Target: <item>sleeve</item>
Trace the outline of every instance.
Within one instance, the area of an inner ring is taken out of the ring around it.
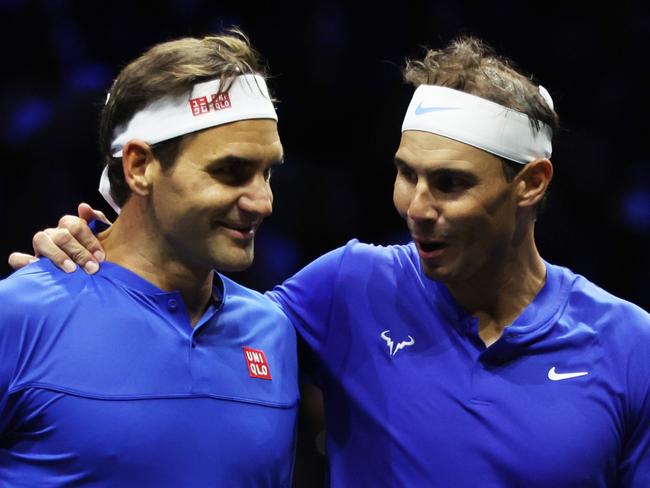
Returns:
[[[283,283],[266,294],[279,305],[292,322],[304,344],[317,356],[322,351],[327,337],[331,312],[335,297],[340,266],[346,247],[341,247],[320,257]]]
[[[635,340],[635,345],[628,358],[627,373],[628,380],[629,403],[626,414],[626,438],[619,464],[619,488],[645,488],[650,487],[650,316],[646,315],[641,333]]]

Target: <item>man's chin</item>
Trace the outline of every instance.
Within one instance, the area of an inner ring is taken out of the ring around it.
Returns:
[[[250,249],[238,249],[225,256],[222,255],[215,257],[213,267],[219,271],[232,272],[237,272],[247,270],[253,263],[254,255],[252,245]]]
[[[439,265],[434,265],[425,261],[421,260],[421,266],[424,273],[428,278],[437,281],[445,283],[448,280],[450,275],[449,271],[446,267]]]

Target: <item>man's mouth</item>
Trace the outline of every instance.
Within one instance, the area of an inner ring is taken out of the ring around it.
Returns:
[[[220,222],[221,227],[225,229],[228,234],[237,239],[244,240],[248,240],[253,239],[258,225],[238,223],[228,222]]]
[[[430,259],[438,256],[444,251],[447,246],[447,242],[440,240],[423,240],[415,239],[416,246],[419,254],[421,258],[426,259]]]

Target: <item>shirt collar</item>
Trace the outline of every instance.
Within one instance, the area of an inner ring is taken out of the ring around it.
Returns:
[[[141,277],[135,273],[115,263],[106,261],[100,264],[100,270],[97,275],[121,282],[128,288],[135,290],[145,295],[153,297],[178,293],[176,290],[172,291],[166,291],[159,288],[152,283]],[[216,270],[213,274],[213,283],[212,290],[211,305],[219,306],[223,302],[224,296],[224,286],[222,278]]]
[[[529,340],[531,335],[536,336],[546,329],[545,325],[552,324],[559,313],[563,310],[568,298],[571,283],[563,268],[543,261],[547,272],[544,285],[531,302],[510,326],[506,329],[509,336],[514,336],[519,340]],[[416,262],[421,281],[427,293],[431,295],[442,312],[454,326],[466,332],[474,329],[476,319],[467,312],[453,297],[445,285],[426,276],[421,264],[415,245],[411,243],[413,258]]]
[[[566,303],[570,289],[570,281],[561,267],[555,266],[544,261],[546,269],[546,277],[544,285],[532,301],[517,318],[510,327],[512,332],[525,334],[538,329],[556,317],[556,316],[564,307]]]

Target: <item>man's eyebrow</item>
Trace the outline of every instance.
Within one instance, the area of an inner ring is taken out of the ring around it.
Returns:
[[[210,161],[209,166],[231,165],[250,166],[255,166],[259,164],[259,160],[232,155],[227,155]],[[284,164],[284,154],[279,158],[274,158],[271,160],[269,160],[269,166],[276,166]]]
[[[442,167],[440,168],[435,168],[423,171],[424,173],[430,177],[438,175],[444,175],[458,177],[462,177],[474,181],[477,179],[475,174],[468,170],[459,168],[447,167]],[[407,168],[408,169],[412,169],[412,166],[406,161],[396,156],[394,159],[394,163],[397,169]]]
[[[394,164],[397,168],[406,167],[410,167],[410,166],[407,162],[400,158],[396,156],[394,158]]]

